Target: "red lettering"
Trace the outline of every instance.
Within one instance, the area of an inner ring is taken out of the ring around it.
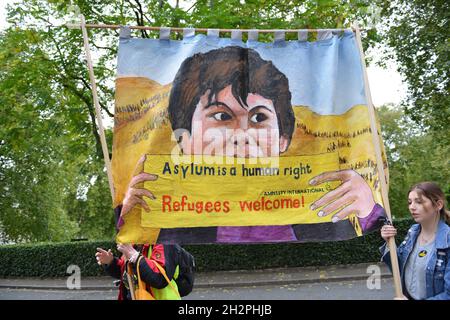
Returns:
[[[186,205],[187,196],[183,195],[181,199],[181,204],[182,210],[183,212]]]
[[[270,200],[263,197],[259,200],[253,201],[239,201],[241,211],[269,211],[279,209],[299,208],[301,204],[300,199],[296,199],[286,198]]]
[[[210,213],[215,212],[220,212],[227,213],[231,210],[229,201],[189,201],[188,196],[185,195],[181,196],[180,201],[173,201],[172,196],[168,195],[163,195],[161,204],[162,212],[171,212],[188,211],[195,212],[199,214],[206,212]],[[250,211],[251,209],[251,201],[250,204]],[[244,209],[241,210],[244,211]]]
[[[201,200],[200,202],[196,202],[196,212],[200,214],[201,213],[203,212],[203,203]]]
[[[240,207],[241,207],[241,211],[245,211],[246,209],[246,208],[250,211],[252,211],[252,202],[250,201],[239,201]]]
[[[281,199],[281,208],[288,208],[293,207],[292,203],[292,199]]]
[[[224,201],[223,204],[224,208],[223,211],[224,213],[228,213],[230,210],[229,205],[229,201]]]
[[[276,209],[278,209],[280,206],[280,202],[277,198],[276,200],[274,200],[273,204],[273,208]]]
[[[163,195],[162,198],[163,199],[162,206],[162,211],[165,212],[166,212],[166,206],[167,208],[168,206],[168,210],[167,211],[169,212],[173,211],[171,209],[171,204],[170,206],[171,200],[171,196],[167,195]]]
[[[209,213],[213,211],[213,203],[209,201],[208,201],[205,206],[205,210]]]

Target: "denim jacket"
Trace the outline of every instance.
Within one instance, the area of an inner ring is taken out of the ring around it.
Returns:
[[[450,250],[450,227],[442,220],[440,220],[437,229],[435,240],[435,249],[429,258],[426,270],[426,295],[428,300],[450,300],[450,264],[449,260]],[[397,253],[402,283],[403,290],[405,293],[405,277],[404,272],[407,260],[415,244],[421,229],[420,224],[413,224],[409,230],[404,240],[397,249]],[[384,261],[392,271],[390,253],[386,250],[387,242],[380,249],[382,256],[381,261]]]

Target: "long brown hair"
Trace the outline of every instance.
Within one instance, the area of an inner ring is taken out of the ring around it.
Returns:
[[[295,125],[295,117],[291,103],[291,96],[288,79],[281,71],[277,69],[271,61],[263,60],[255,50],[233,46],[212,50],[205,53],[198,53],[183,61],[172,84],[168,109],[170,119],[173,131],[181,128],[191,132],[191,124],[193,115],[200,98],[204,93],[209,92],[208,103],[210,103],[213,96],[226,87],[231,84],[233,96],[237,99],[245,102],[249,93],[259,94],[265,98],[273,101],[278,120],[280,136],[284,136],[290,143]]]
[[[446,202],[445,195],[441,188],[437,184],[433,182],[421,182],[412,186],[408,192],[408,196],[411,191],[416,191],[420,195],[425,197],[429,199],[436,208],[437,203],[440,199],[443,203],[443,206],[439,212],[442,219],[448,224],[450,224],[450,211],[446,207]]]

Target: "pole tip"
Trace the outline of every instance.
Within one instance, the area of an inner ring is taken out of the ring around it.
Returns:
[[[70,29],[80,29],[81,27],[81,25],[80,24],[70,23],[66,23],[65,26]]]

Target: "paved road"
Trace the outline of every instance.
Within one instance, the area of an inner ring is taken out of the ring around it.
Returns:
[[[306,284],[266,286],[240,287],[236,288],[207,288],[195,289],[193,293],[184,299],[186,300],[203,300],[207,299],[212,300],[289,300],[293,299],[310,300],[328,300],[332,299],[343,300],[369,300],[392,299],[394,292],[392,279],[381,279],[380,288],[369,290],[365,280],[332,282],[326,282]],[[73,299],[82,300],[115,300],[117,296],[117,292],[113,290],[90,291],[86,290],[40,290],[18,289],[0,289],[0,300],[21,299],[45,300],[49,299],[56,300],[69,300]]]
[[[230,299],[241,300],[251,299],[264,300],[289,300],[293,299],[310,300],[328,300],[332,299],[345,300],[355,300],[359,299],[368,300],[372,300],[389,299],[394,293],[394,289],[392,279],[382,279],[380,285],[380,289],[369,290],[365,280],[338,282],[326,282],[320,283],[274,286],[250,287],[231,289],[200,289],[185,299],[209,299],[213,300],[220,299],[226,300]]]

